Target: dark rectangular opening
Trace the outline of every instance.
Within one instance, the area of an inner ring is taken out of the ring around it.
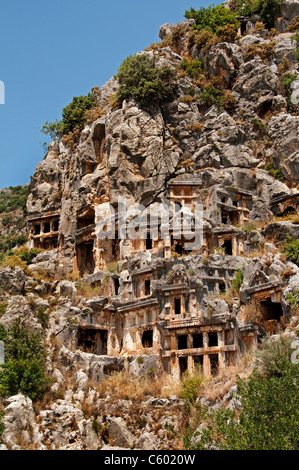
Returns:
[[[120,287],[119,280],[118,278],[114,278],[114,294],[117,295],[118,295],[119,291],[119,285]]]
[[[227,255],[232,255],[232,242],[231,240],[227,240],[223,243],[222,248],[224,248],[226,256]]]
[[[147,234],[146,243],[146,250],[151,250],[153,246],[152,237],[151,239],[151,234],[149,233]]]
[[[228,222],[228,218],[227,214],[222,212],[221,215],[221,220],[222,224],[227,224]]]
[[[180,255],[182,255],[184,250],[183,251],[183,247],[182,244],[178,243],[177,243],[175,247],[175,252]]]
[[[263,319],[266,321],[271,320],[275,320],[279,321],[283,314],[282,308],[280,303],[276,303],[272,302],[270,298],[265,301],[260,302],[260,308],[262,315]]]
[[[203,346],[203,337],[202,333],[198,333],[193,335],[193,348],[202,348]]]
[[[197,356],[193,356],[194,364],[195,365],[201,365],[199,366],[203,367],[203,360],[204,356],[203,355],[199,355]]]
[[[219,292],[221,293],[225,293],[226,291],[226,284],[224,282],[220,282],[219,285]]]
[[[218,336],[217,332],[209,332],[208,335],[208,346],[211,347],[218,346]]]
[[[211,369],[211,374],[213,375],[217,375],[218,373],[219,363],[218,354],[211,354],[210,356],[209,354]]]
[[[95,267],[94,257],[93,250],[93,242],[89,242],[91,243],[84,243],[77,246],[77,252],[78,268],[81,276],[82,275],[89,274],[93,274]]]
[[[89,217],[91,218],[79,218],[78,220],[77,229],[81,229],[89,226],[94,224],[94,217]]]
[[[178,350],[181,350],[188,349],[187,339],[187,335],[178,335],[177,340],[178,338]]]
[[[53,223],[53,231],[58,231],[59,227],[59,221],[57,220],[56,219]]]
[[[179,360],[180,376],[182,376],[188,369],[188,358],[186,357],[180,357]]]
[[[44,233],[49,233],[51,231],[50,222],[46,222],[44,225]]]
[[[78,333],[78,347],[82,349],[85,352],[98,355],[107,355],[107,346],[108,332],[105,330],[89,329],[79,328]]]
[[[175,298],[174,301],[175,314],[177,315],[181,314],[181,298]]]
[[[35,235],[39,235],[41,230],[40,224],[36,224],[34,227],[34,233]]]
[[[143,348],[152,348],[153,346],[153,330],[147,330],[143,332],[142,339],[142,344]]]
[[[146,280],[145,281],[145,286],[144,284],[145,290],[145,296],[147,296],[151,295],[151,283],[150,279]]]

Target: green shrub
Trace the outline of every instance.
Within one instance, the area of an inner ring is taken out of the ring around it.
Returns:
[[[188,39],[188,44],[190,50],[195,44],[197,48],[201,51],[206,49],[219,42],[216,34],[211,32],[204,29],[202,30],[194,30],[190,32]]]
[[[182,389],[180,393],[180,397],[185,400],[187,404],[194,403],[198,397],[200,390],[204,384],[204,376],[202,371],[202,367],[199,365],[195,365],[195,369],[192,375],[187,370],[184,374],[182,380]]]
[[[31,250],[26,250],[21,253],[20,256],[21,260],[26,262],[28,266],[30,263],[31,265],[32,260],[37,256],[38,252],[38,250],[36,249],[29,249]]]
[[[257,0],[256,5],[257,13],[260,14],[262,22],[265,24],[268,29],[274,28],[275,24],[275,18],[283,1],[284,0]]]
[[[32,399],[37,399],[42,396],[48,381],[45,375],[45,349],[40,335],[29,332],[20,325],[20,320],[16,320],[12,327],[6,333],[3,327],[0,328],[0,340],[4,341],[5,349],[5,363],[0,366],[0,396],[7,397],[18,393],[22,393]]]
[[[294,110],[298,107],[292,103],[291,97],[293,92],[292,89],[292,83],[298,78],[297,74],[290,73],[286,73],[281,81],[281,85],[282,85],[284,91],[284,95],[286,96],[288,107],[288,111],[292,112]]]
[[[287,239],[284,243],[283,248],[283,250],[286,255],[288,260],[293,262],[298,265],[299,265],[299,239],[294,239],[289,235],[291,234],[287,234]]]
[[[237,15],[246,16],[251,16],[254,14],[260,14],[261,20],[269,30],[274,27],[275,18],[279,10],[280,6],[283,2],[283,0],[234,0],[229,4],[233,10]]]
[[[119,87],[115,98],[121,103],[124,99],[133,98],[143,107],[147,107],[154,103],[160,104],[171,101],[175,98],[174,85],[174,81],[176,74],[172,69],[166,66],[160,68],[155,66],[155,60],[144,54],[130,56],[122,62],[115,77],[119,83]]]
[[[288,357],[288,352],[282,347],[280,352],[284,357],[279,356],[278,348],[272,355],[276,360],[273,373],[262,375],[255,371],[247,380],[238,379],[238,398],[241,403],[241,408],[238,412],[227,409],[222,409],[215,411],[204,408],[200,409],[195,420],[193,417],[194,425],[191,420],[186,430],[184,438],[186,450],[201,449],[206,449],[213,446],[220,450],[298,450],[299,444],[298,428],[299,422],[299,395],[298,390],[299,370],[298,365],[292,364]],[[197,422],[204,422],[204,428],[200,435],[196,431]],[[192,439],[197,435],[197,445],[191,445]]]
[[[220,110],[224,103],[225,99],[225,95],[223,91],[221,83],[221,79],[218,77],[213,77],[203,88],[203,90],[200,96],[201,101],[205,104],[208,108],[214,105]]]
[[[270,163],[266,164],[265,169],[272,177],[276,179],[281,181],[283,180],[283,176],[280,169],[276,169],[271,165],[273,164]]]
[[[202,73],[202,64],[200,60],[198,58],[194,60],[188,60],[184,57],[180,64],[180,68],[184,70],[189,77],[193,79],[198,79],[199,77]]]
[[[86,119],[86,111],[91,109],[95,104],[96,99],[94,94],[89,93],[85,96],[74,97],[71,103],[64,108],[62,112],[62,118],[60,121],[50,122],[46,121],[44,125],[41,130],[42,134],[49,135],[53,139],[57,137],[61,137],[73,132],[78,127],[81,131],[84,126]]]
[[[21,186],[12,187],[11,185],[8,192],[0,191],[0,213],[5,212],[10,212],[20,208],[25,212],[26,210],[26,206],[28,195],[28,188]]]
[[[196,23],[195,28],[196,29],[200,30],[204,29],[212,33],[218,34],[220,29],[221,28],[227,25],[231,25],[235,28],[236,32],[240,23],[237,21],[235,13],[227,9],[223,4],[216,6],[212,5],[207,8],[201,7],[198,11],[191,7],[190,10],[185,10],[185,17],[188,19],[194,19]]]
[[[299,28],[292,37],[293,40],[295,40],[297,45],[296,46],[295,53],[295,57],[298,62],[299,60]]]
[[[239,268],[236,273],[236,275],[234,279],[232,281],[232,288],[238,292],[239,292],[241,287],[242,287],[243,281],[243,273],[241,268]]]
[[[1,442],[1,438],[4,430],[4,425],[2,421],[4,416],[4,414],[3,410],[0,409],[0,440]]]
[[[256,353],[257,363],[257,370],[260,375],[267,377],[282,377],[289,364],[292,354],[294,350],[291,346],[292,344],[292,339],[281,335],[277,338],[265,338],[262,342],[260,348]]]
[[[297,312],[299,309],[299,289],[296,289],[293,294],[289,293],[286,293],[286,299],[290,306],[292,312]]]
[[[4,315],[8,304],[5,302],[0,301],[0,318]]]

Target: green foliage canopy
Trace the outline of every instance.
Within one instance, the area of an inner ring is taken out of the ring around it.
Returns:
[[[5,349],[5,363],[0,366],[0,396],[7,397],[18,393],[22,393],[32,399],[37,399],[41,397],[48,381],[45,375],[45,350],[41,335],[28,332],[25,328],[20,325],[20,321],[18,319],[7,333],[0,324],[0,340],[4,341]]]
[[[196,23],[195,28],[199,30],[204,29],[209,31],[213,33],[218,33],[219,29],[229,24],[234,25],[237,30],[239,23],[236,18],[236,14],[221,4],[216,6],[212,5],[207,8],[201,7],[198,11],[191,7],[190,10],[185,10],[185,17],[188,19],[194,19]]]
[[[119,83],[119,87],[116,95],[116,99],[121,102],[125,99],[133,98],[143,107],[147,107],[153,103],[158,104],[171,101],[175,98],[174,84],[174,80],[176,76],[176,72],[169,67],[165,66],[161,68],[157,67],[154,59],[145,54],[139,54],[134,56],[130,56],[124,60],[118,70],[116,77]]]
[[[291,362],[290,357],[291,348],[285,342],[280,344],[279,340],[270,343],[261,356],[263,360],[262,374],[255,370],[247,380],[238,379],[237,399],[241,402],[241,409],[237,412],[228,408],[215,411],[203,407],[198,410],[197,419],[204,423],[204,429],[199,433],[190,425],[184,436],[184,440],[186,449],[206,449],[213,446],[220,450],[298,450],[299,444],[298,426],[299,422],[299,391],[298,387],[299,373],[298,365]],[[192,437],[196,437],[197,443],[192,445]]]
[[[288,260],[293,262],[299,265],[299,239],[294,239],[289,235],[291,234],[287,234],[287,239],[284,244],[283,247],[283,251],[284,251],[286,255]]]
[[[81,96],[73,98],[72,102],[65,107],[62,112],[62,118],[60,121],[56,120],[55,122],[46,122],[40,131],[44,134],[49,135],[52,139],[66,135],[71,132],[76,128],[82,129],[86,120],[85,116],[85,112],[90,109],[94,106],[96,98],[92,93],[89,93],[85,96]]]

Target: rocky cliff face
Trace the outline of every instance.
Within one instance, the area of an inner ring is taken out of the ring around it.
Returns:
[[[175,396],[165,402],[141,403],[137,414],[131,400],[124,401],[120,417],[119,405],[111,406],[109,394],[106,398],[91,388],[91,383],[101,383],[114,372],[127,371],[143,378],[153,371],[167,383],[171,378],[178,382],[185,370],[192,372],[196,364],[200,363],[207,378],[238,362],[243,352],[252,346],[257,346],[263,335],[286,332],[291,335],[298,321],[287,300],[287,294],[298,292],[299,267],[282,252],[288,236],[298,240],[299,115],[298,108],[299,68],[295,55],[296,43],[291,32],[284,31],[275,35],[260,27],[229,42],[222,42],[204,49],[191,42],[193,21],[189,20],[178,26],[162,25],[159,35],[162,42],[141,53],[155,59],[157,67],[168,66],[176,72],[176,98],[170,103],[142,107],[133,99],[124,100],[120,106],[110,106],[119,85],[115,77],[105,84],[96,100],[102,116],[84,127],[75,146],[71,150],[62,139],[53,140],[31,179],[27,207],[30,248],[42,248],[28,268],[35,279],[19,270],[6,269],[0,273],[1,288],[9,289],[6,310],[0,322],[7,329],[22,310],[22,323],[34,332],[44,330],[37,312],[50,314],[45,330],[49,352],[49,373],[53,375],[57,394],[65,385],[66,395],[35,415],[29,400],[19,395],[10,399],[6,409],[6,432],[4,440],[9,447],[19,447],[13,428],[20,407],[25,418],[19,425],[28,447],[31,437],[26,434],[29,428],[34,430],[33,445],[39,448],[97,448],[110,443],[128,448],[168,448],[174,435],[165,431],[166,422],[177,430],[183,403]],[[97,229],[103,212],[109,205],[116,210],[116,226],[119,230],[118,198],[126,198],[127,205],[142,204],[146,210],[154,204],[162,203],[169,208],[173,218],[175,204],[203,207],[202,242],[200,249],[186,250],[187,239],[171,236],[166,242],[158,236],[144,240],[100,239]],[[221,78],[222,105],[202,99],[202,93],[216,76]],[[181,70],[181,63],[187,57],[189,61],[200,59],[204,72],[196,81]],[[162,408],[164,424],[156,430],[153,423]],[[68,372],[75,376],[76,387],[72,388],[63,375]],[[82,408],[96,406],[95,421]],[[138,412],[145,416],[144,426],[137,423]],[[291,77],[288,88],[284,80]],[[291,19],[284,14],[288,26]]]

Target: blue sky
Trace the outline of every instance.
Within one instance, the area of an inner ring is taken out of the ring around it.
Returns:
[[[61,110],[76,96],[87,94],[94,85],[100,87],[116,73],[119,66],[126,57],[144,49],[152,43],[159,41],[158,33],[160,26],[164,23],[176,24],[184,20],[184,13],[186,9],[223,3],[220,1],[151,0],[147,2],[136,0],[84,0],[0,0],[0,56],[1,60],[0,79],[5,84],[5,104],[0,104],[0,188],[19,185],[29,182],[37,164],[44,157],[43,142],[48,139],[39,131],[46,121],[54,121],[61,118]]]

